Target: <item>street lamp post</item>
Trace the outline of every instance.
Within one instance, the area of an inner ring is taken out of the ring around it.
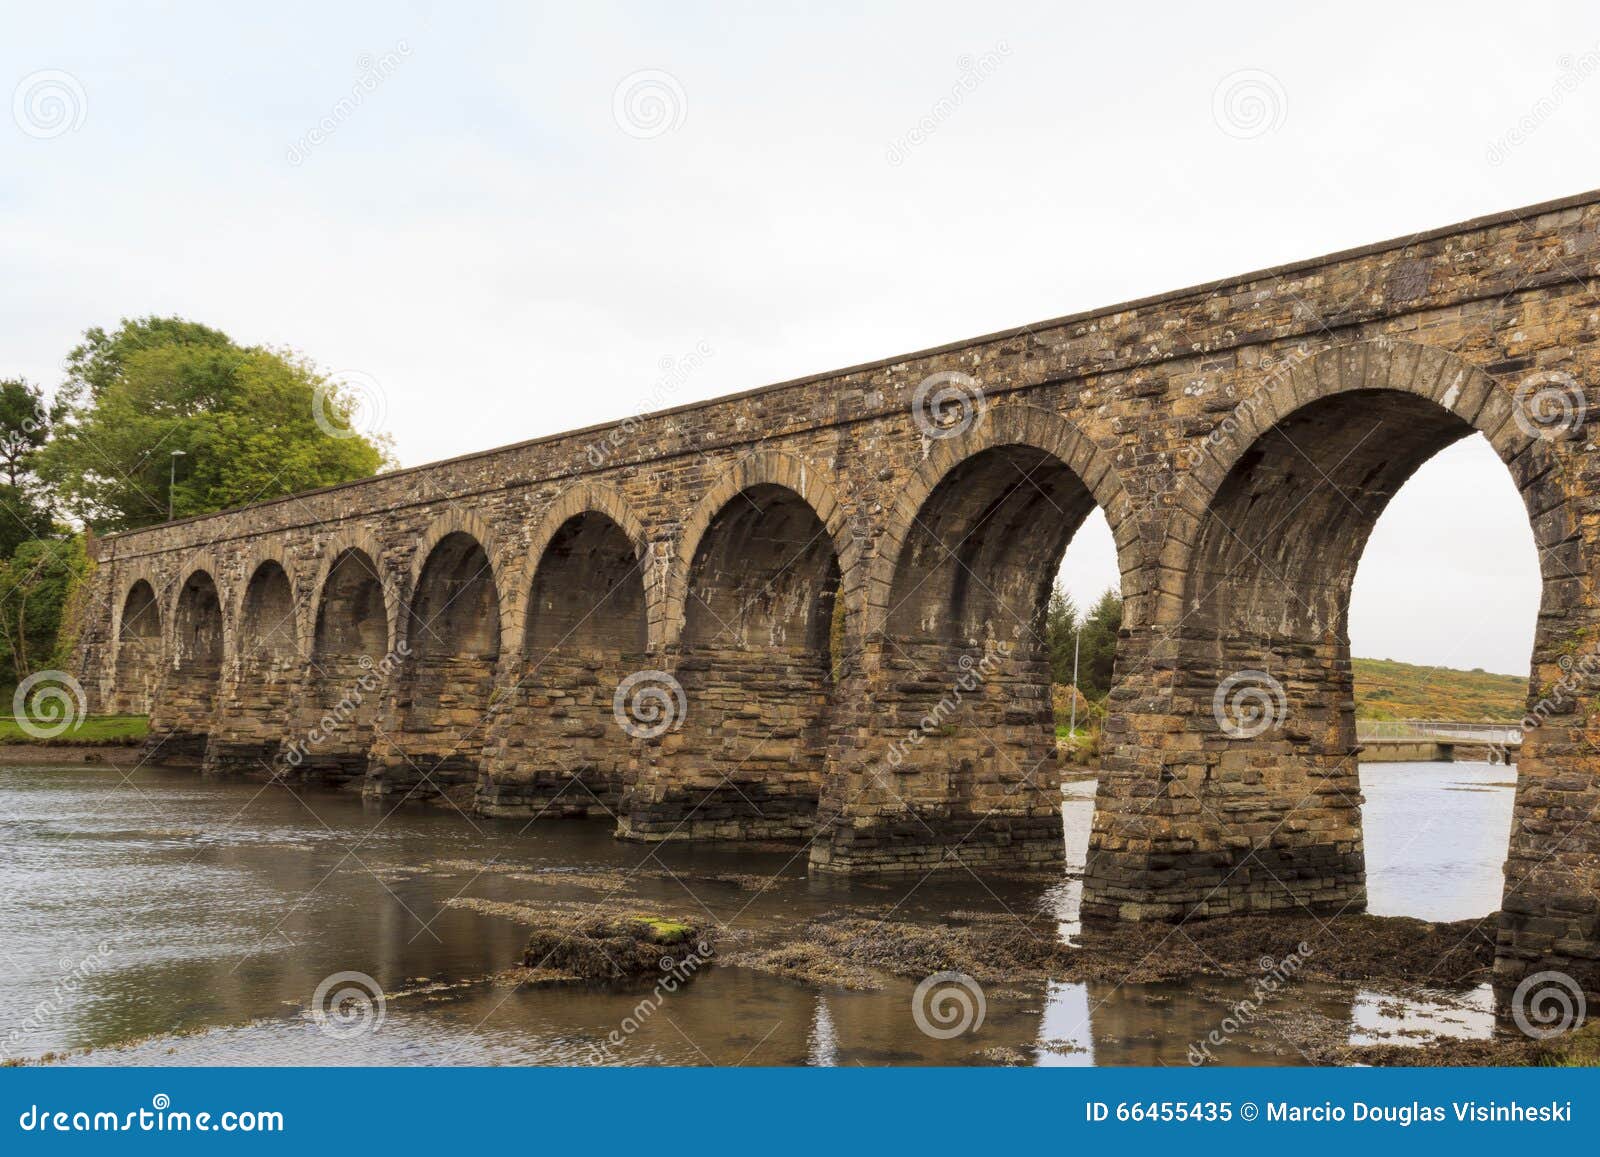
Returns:
[[[183,450],[173,450],[170,455],[169,486],[168,521],[172,521],[174,514],[174,499],[175,479],[176,459],[181,456],[186,456]]]

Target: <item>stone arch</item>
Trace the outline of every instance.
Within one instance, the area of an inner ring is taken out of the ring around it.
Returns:
[[[839,596],[845,618],[844,633],[848,639],[859,636],[857,597],[863,578],[861,544],[851,532],[848,516],[825,472],[802,458],[776,449],[749,453],[732,463],[702,497],[676,536],[676,547],[666,571],[663,618],[659,632],[652,630],[652,642],[661,647],[678,643],[684,626],[692,563],[714,520],[739,493],[763,486],[778,486],[797,495],[811,510],[831,540],[840,571]]]
[[[209,580],[217,593],[225,640],[231,637],[233,607],[238,600],[224,596],[224,583],[219,576],[224,573],[220,560],[213,551],[205,550],[181,558],[171,572],[172,577],[158,589],[158,597],[165,599],[163,622],[167,627],[166,651],[169,661],[175,661],[178,654],[176,634],[178,609],[189,579],[202,572]],[[228,654],[225,643],[223,654],[224,661]]]
[[[869,822],[853,819],[833,825],[827,845],[813,848],[813,866],[836,871],[912,871],[996,862],[1025,866],[1060,862],[1064,853],[1045,617],[1048,597],[1067,546],[1085,517],[1098,506],[1107,514],[1127,588],[1139,570],[1139,546],[1129,501],[1107,454],[1062,416],[1023,403],[990,406],[969,428],[925,441],[925,458],[907,481],[886,518],[867,586],[867,634],[875,668],[856,745],[865,758],[839,767],[825,810],[845,812],[851,800],[865,801]]]
[[[156,762],[199,763],[203,758],[216,712],[228,635],[223,602],[213,571],[214,561],[196,559],[171,594],[169,661],[152,710],[145,756]]]
[[[382,568],[379,561],[384,557],[381,545],[373,534],[364,529],[354,529],[334,537],[320,546],[320,560],[308,588],[309,593],[306,638],[308,657],[315,654],[318,616],[328,597],[328,585],[333,571],[347,555],[358,561],[358,565],[377,582],[382,598],[385,632],[383,652],[394,650],[399,628],[400,595],[393,575]]]
[[[1155,730],[1134,718],[1100,785],[1085,894],[1086,914],[1172,917],[1269,910],[1358,911],[1365,904],[1365,865],[1348,625],[1350,591],[1367,538],[1394,494],[1435,452],[1478,431],[1485,435],[1521,492],[1538,545],[1544,590],[1530,687],[1556,668],[1555,631],[1573,631],[1587,565],[1556,447],[1521,428],[1510,391],[1454,353],[1406,341],[1374,339],[1291,356],[1243,398],[1216,429],[1184,450],[1161,554],[1150,668],[1161,673],[1140,688],[1140,710],[1179,724]],[[1541,840],[1525,833],[1527,791],[1519,787],[1505,908],[1515,907],[1516,880],[1539,871]],[[1547,779],[1553,769],[1537,733],[1524,744],[1519,781]],[[1152,856],[1178,885],[1155,893],[1148,881]]]
[[[959,484],[979,489],[983,480],[960,477],[959,470],[987,464],[998,476],[991,485],[1019,484],[1046,469],[1056,472],[1065,487],[1082,491],[1074,496],[1073,524],[1065,528],[1067,538],[1094,505],[1104,511],[1117,548],[1125,591],[1134,603],[1131,578],[1141,567],[1139,538],[1129,498],[1108,455],[1066,418],[1046,410],[1020,403],[994,406],[966,432],[933,441],[923,461],[889,510],[868,581],[868,630],[875,633],[887,629],[891,612],[897,612],[894,589],[908,543],[927,533],[926,514],[937,490],[951,495]],[[976,512],[981,520],[993,518],[995,511]]]
[[[627,736],[614,722],[613,693],[628,675],[647,666],[648,622],[645,562],[648,541],[642,524],[614,490],[580,482],[550,504],[532,537],[525,565],[515,574],[518,632],[507,644],[516,651],[516,668],[491,720],[477,804],[484,813],[540,818],[615,814],[630,753]]]
[[[229,658],[238,664],[265,656],[275,659],[288,658],[301,652],[300,603],[289,570],[277,553],[264,553],[251,561],[241,573],[241,581],[235,594],[231,621],[235,624]]]
[[[691,838],[806,838],[812,834],[826,773],[837,659],[849,612],[838,615],[843,574],[857,571],[859,550],[837,497],[813,466],[791,455],[765,450],[737,461],[709,489],[684,525],[668,580],[667,637],[676,644],[676,679],[684,708],[669,742],[649,749],[650,769],[629,794],[623,834],[642,839]]]
[[[163,655],[164,622],[155,583],[142,571],[129,582],[115,608],[115,625],[113,633],[114,711],[132,714],[149,714],[161,674]]]
[[[208,739],[203,769],[210,774],[272,775],[274,761],[283,742],[292,702],[300,678],[302,658],[300,621],[301,609],[287,568],[274,552],[263,552],[243,570],[234,607],[232,641],[228,654],[221,704]]]
[[[395,625],[392,585],[381,575],[368,537],[350,534],[330,544],[318,573],[312,610],[312,637],[306,682],[294,734],[282,757],[284,766],[308,778],[337,783],[359,778],[366,773],[368,754],[386,695],[400,662],[393,648]]]
[[[659,621],[660,588],[652,582],[648,560],[650,551],[648,532],[625,498],[611,487],[592,482],[580,482],[564,490],[543,513],[531,536],[519,568],[508,570],[506,601],[512,606],[507,636],[508,647],[522,648],[532,615],[532,593],[539,569],[553,540],[574,518],[589,514],[601,515],[616,527],[634,550],[638,559],[649,621]]]
[[[418,549],[412,554],[407,585],[398,625],[414,654],[419,643],[411,637],[419,590],[426,570],[441,544],[453,536],[469,538],[481,551],[486,565],[480,573],[491,583],[496,594],[495,612],[499,622],[499,638],[502,642],[513,637],[515,600],[505,597],[509,567],[502,559],[497,536],[485,520],[473,511],[451,509],[433,520],[420,537]]]
[[[1182,589],[1191,574],[1196,545],[1228,479],[1263,437],[1311,406],[1354,395],[1397,394],[1424,400],[1409,412],[1432,427],[1399,467],[1405,473],[1391,481],[1400,482],[1446,444],[1476,432],[1483,433],[1517,484],[1532,524],[1545,584],[1565,583],[1588,571],[1576,525],[1567,502],[1561,464],[1550,443],[1523,431],[1515,419],[1515,403],[1490,375],[1454,353],[1411,342],[1378,337],[1296,357],[1289,368],[1260,383],[1215,430],[1188,448],[1164,535],[1155,620],[1158,627],[1180,624],[1187,616]],[[1438,421],[1447,414],[1455,424]]]
[[[415,556],[398,649],[404,647],[404,659],[393,681],[393,726],[383,728],[371,753],[367,791],[384,795],[405,787],[407,796],[445,794],[456,804],[454,787],[476,783],[510,604],[503,596],[503,567],[497,567],[494,540],[483,522],[470,512],[452,512],[435,521]]]

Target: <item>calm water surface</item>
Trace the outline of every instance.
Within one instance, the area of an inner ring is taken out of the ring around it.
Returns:
[[[804,856],[778,849],[646,848],[613,841],[605,824],[489,821],[431,809],[385,813],[343,793],[295,795],[277,786],[203,781],[191,771],[62,767],[0,770],[0,967],[6,975],[0,1018],[0,1057],[30,1057],[76,1050],[69,1064],[583,1064],[638,1005],[640,991],[518,990],[478,981],[516,961],[528,930],[505,918],[448,905],[451,899],[597,901],[607,893],[594,874],[646,868],[627,887],[639,904],[757,929],[796,926],[816,915],[897,904],[896,918],[936,922],[955,911],[1052,911],[1071,934],[1080,886],[1074,878],[1051,887],[956,880],[852,883],[807,879]],[[912,981],[865,992],[811,986],[736,967],[714,966],[675,994],[609,1057],[612,1064],[680,1064],[1178,1064],[1248,990],[1243,981],[1205,980],[1156,985],[1055,983],[988,986],[982,1031],[940,1041],[921,1033],[910,1016]],[[1374,765],[1363,769],[1371,911],[1445,921],[1496,910],[1511,813],[1513,768],[1435,763]],[[1282,1011],[1358,1043],[1420,1028],[1487,1037],[1494,1021],[1488,990],[1418,995],[1305,983]],[[368,973],[390,994],[379,1031],[343,1038],[322,1031],[306,1013],[314,990],[333,972]],[[1302,1064],[1305,1058],[1275,1018],[1246,1027],[1215,1055],[1229,1063]],[[1082,869],[1094,785],[1069,784],[1065,802],[1071,868]],[[778,883],[759,894],[717,875],[778,876]]]

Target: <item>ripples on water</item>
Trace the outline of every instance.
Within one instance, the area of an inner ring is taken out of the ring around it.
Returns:
[[[322,1032],[304,1013],[316,985],[334,972],[367,972],[392,994],[481,977],[516,961],[527,930],[509,921],[445,905],[450,898],[528,899],[531,875],[540,899],[597,901],[595,882],[550,883],[549,872],[629,872],[649,857],[654,877],[633,879],[628,892],[644,903],[755,927],[793,927],[816,915],[898,903],[896,918],[936,921],[952,910],[1053,909],[1070,936],[1082,883],[1070,877],[1050,890],[956,879],[844,883],[809,878],[793,851],[673,847],[649,850],[615,841],[602,823],[491,821],[428,808],[385,814],[349,795],[200,780],[192,771],[60,767],[0,770],[0,961],[6,973],[0,1057],[95,1048],[72,1063],[181,1064],[593,1064],[596,1046],[637,1009],[639,991],[516,990],[480,984],[388,1000],[380,1030],[344,1039]],[[920,1033],[909,1015],[913,982],[892,979],[878,992],[819,989],[736,967],[712,967],[667,1000],[609,1059],[622,1064],[1178,1064],[1247,990],[1245,982],[1199,979],[1182,984],[989,985],[982,1032],[939,1041]],[[1382,764],[1362,769],[1371,912],[1452,921],[1498,908],[1515,770],[1480,764]],[[1436,1001],[1308,983],[1295,987],[1295,1015],[1323,1018],[1357,1044],[1416,1028],[1487,1037],[1494,1021],[1487,990],[1439,995]],[[1215,1057],[1224,1063],[1303,1064],[1296,1046],[1268,1021],[1244,1028]],[[1071,870],[1082,871],[1094,785],[1069,784],[1065,804]],[[778,877],[764,893],[707,877],[736,874]]]

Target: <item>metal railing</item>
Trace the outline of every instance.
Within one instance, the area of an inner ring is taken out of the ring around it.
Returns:
[[[1356,725],[1358,741],[1419,739],[1454,740],[1502,745],[1521,744],[1523,736],[1522,729],[1518,724],[1498,722],[1480,722],[1433,720],[1357,720]]]

